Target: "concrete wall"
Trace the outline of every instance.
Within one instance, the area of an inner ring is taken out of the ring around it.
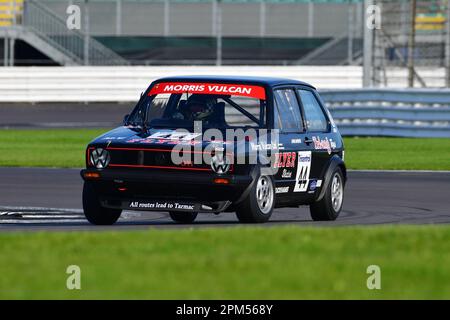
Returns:
[[[145,90],[153,80],[163,77],[178,75],[239,75],[283,77],[306,81],[322,89],[327,88],[361,88],[362,71],[361,67],[333,66],[313,66],[291,67],[269,66],[228,66],[218,67],[206,66],[202,67],[176,66],[144,67],[131,67],[12,67],[0,68],[0,102],[77,102],[136,101],[141,91]]]

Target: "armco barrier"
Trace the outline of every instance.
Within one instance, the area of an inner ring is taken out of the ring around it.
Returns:
[[[392,136],[415,137],[450,137],[450,89],[444,89],[357,89],[355,90],[322,90],[321,95],[334,118],[342,134],[347,135]]]

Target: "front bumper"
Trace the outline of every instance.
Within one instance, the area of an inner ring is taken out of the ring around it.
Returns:
[[[101,206],[107,208],[127,210],[150,211],[167,211],[190,212],[200,212],[217,213],[225,211],[230,206],[232,202],[230,201],[206,202],[199,202],[194,200],[186,201],[151,199],[145,199],[141,200],[133,199],[129,200],[125,199],[116,199],[101,197],[100,200]]]
[[[253,182],[252,175],[219,175],[207,172],[196,172],[148,170],[118,169],[83,169],[80,176],[92,185],[101,203],[105,207],[133,210],[162,211],[184,211],[207,212],[217,212],[224,211],[230,204],[239,200]],[[217,178],[227,178],[228,184],[218,184],[213,181]],[[86,173],[99,173],[97,178],[86,178]]]

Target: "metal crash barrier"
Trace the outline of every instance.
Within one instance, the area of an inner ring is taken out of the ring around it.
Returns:
[[[353,90],[322,90],[321,95],[334,118],[340,130],[343,135],[392,136],[405,137],[443,137],[450,138],[450,89],[355,89]]]

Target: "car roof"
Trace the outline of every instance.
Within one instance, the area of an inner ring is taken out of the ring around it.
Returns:
[[[192,75],[190,76],[177,76],[161,78],[157,79],[156,82],[171,82],[169,81],[178,82],[188,81],[197,82],[204,82],[208,81],[219,82],[225,82],[248,83],[256,84],[273,87],[280,85],[301,85],[310,87],[315,89],[315,87],[305,82],[300,81],[286,78],[266,77],[244,76],[233,76],[211,75]]]

